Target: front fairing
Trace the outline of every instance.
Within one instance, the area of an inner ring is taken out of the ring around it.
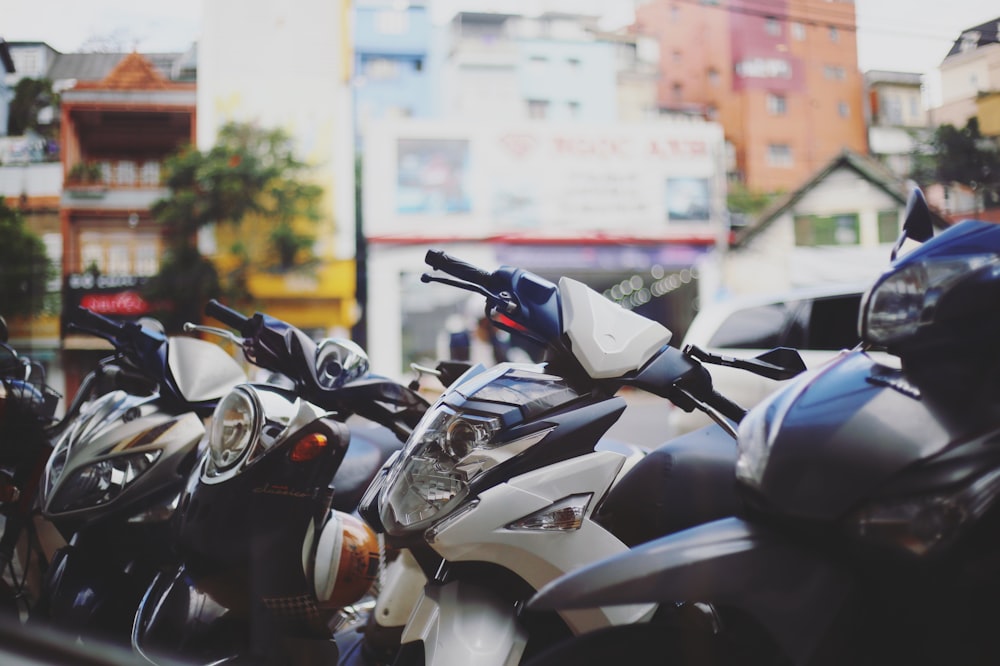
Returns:
[[[300,558],[303,538],[313,519],[324,515],[331,502],[331,482],[348,448],[350,433],[347,426],[283,389],[264,385],[254,385],[254,390],[268,394],[260,439],[237,465],[220,473],[213,473],[211,456],[206,453],[193,471],[181,496],[175,524],[177,541],[185,555],[211,568],[249,562],[254,550],[264,549],[274,556],[288,552]],[[290,454],[297,441],[311,434],[325,436],[327,444],[316,458],[297,462]]]
[[[740,447],[746,447],[746,433],[757,418],[763,418],[770,448],[761,475],[751,483],[745,483],[751,503],[768,513],[809,520],[836,520],[857,503],[881,491],[888,481],[905,469],[940,452],[978,426],[974,422],[942,410],[910,384],[901,371],[882,366],[863,352],[847,352],[819,370],[795,381],[772,400],[754,408],[766,413],[747,416],[741,429]]]
[[[88,404],[58,439],[45,469],[41,492],[41,506],[46,517],[55,521],[69,521],[92,520],[111,513],[146,509],[141,500],[154,496],[176,494],[183,482],[183,461],[195,452],[205,433],[203,421],[193,412],[178,414],[163,409],[157,395],[139,396],[116,390],[99,397]],[[145,453],[152,462],[149,467],[122,488],[120,493],[106,501],[90,502],[80,497],[81,487],[73,482],[94,466],[138,456]]]
[[[502,364],[488,370],[473,368],[447,390],[426,414],[385,476],[375,481],[384,485],[378,496],[379,514],[378,523],[394,536],[415,535],[447,516],[468,498],[516,474],[592,450],[599,438],[621,412],[621,404],[604,396],[584,396],[572,389],[559,377],[547,374],[541,365]],[[594,406],[589,422],[566,424],[562,429],[567,432],[578,429],[576,439],[560,439],[561,447],[542,445],[557,426],[548,417],[584,403]],[[464,439],[456,446],[456,432],[467,436],[471,429],[478,431],[474,442]],[[375,493],[370,490],[363,504],[369,507]],[[597,402],[609,402],[608,407],[596,406]]]

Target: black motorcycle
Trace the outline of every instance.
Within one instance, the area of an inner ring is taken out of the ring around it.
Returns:
[[[223,329],[190,325],[189,330],[224,336],[238,343],[249,361],[277,375],[271,382],[241,384],[223,398],[213,416],[207,451],[191,473],[174,521],[174,540],[181,564],[159,575],[146,592],[134,619],[132,646],[149,661],[156,662],[164,655],[196,662],[336,663],[337,650],[331,626],[338,609],[356,601],[370,589],[380,564],[377,537],[352,513],[366,487],[390,455],[398,450],[429,405],[416,391],[383,377],[370,375],[365,352],[349,340],[325,339],[317,343],[292,325],[259,312],[249,318],[212,300],[205,312],[239,332],[238,336]]]
[[[52,554],[31,617],[74,635],[128,643],[134,610],[153,576],[171,560],[169,520],[189,472],[201,453],[206,421],[223,395],[247,377],[239,364],[218,345],[191,337],[165,335],[156,321],[116,321],[81,307],[70,313],[68,327],[107,341],[115,350],[86,375],[67,410],[47,461],[36,498],[42,517],[54,526],[66,543]]]

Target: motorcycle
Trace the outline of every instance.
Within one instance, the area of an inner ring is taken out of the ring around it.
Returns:
[[[19,354],[7,342],[5,322],[0,317],[0,513],[3,517],[2,535],[0,539],[0,573],[4,577],[0,582],[0,608],[14,617],[26,613],[31,602],[29,587],[30,550],[15,552],[21,537],[26,533],[29,544],[37,548],[37,538],[32,520],[33,503],[42,469],[51,449],[49,438],[55,427],[55,413],[61,396],[47,385],[44,367]],[[45,566],[44,559],[38,565]]]
[[[735,456],[735,426],[745,411],[713,390],[705,363],[727,364],[783,379],[804,369],[796,352],[779,349],[748,360],[715,357],[695,349],[682,351],[667,345],[672,333],[660,324],[623,309],[576,280],[562,278],[558,285],[509,265],[488,273],[438,251],[429,251],[425,261],[452,277],[422,277],[484,295],[487,316],[498,326],[546,347],[544,364],[503,363],[489,369],[477,364],[450,385],[417,426],[400,455],[388,463],[367,491],[358,511],[399,555],[408,574],[385,581],[364,633],[339,636],[345,663],[511,664],[558,637],[642,619],[652,608],[644,604],[551,614],[527,612],[523,606],[539,587],[566,572],[657,536],[731,513],[736,508],[731,479]],[[625,400],[615,394],[625,386],[656,394],[685,409],[702,409],[718,423],[651,452],[601,439],[625,409]]]
[[[135,607],[156,571],[170,559],[169,521],[189,470],[197,461],[206,423],[220,397],[246,378],[241,366],[219,346],[193,337],[166,336],[154,321],[118,322],[79,306],[67,322],[71,328],[107,340],[115,350],[84,378],[63,420],[64,424],[46,461],[37,497],[42,517],[54,526],[66,543],[53,553],[42,582],[38,601],[31,610],[31,617],[74,634],[127,643]]]
[[[205,312],[234,330],[188,325],[190,331],[221,336],[239,345],[248,361],[286,380],[241,384],[230,391],[217,406],[208,435],[207,450],[190,473],[174,519],[173,534],[179,564],[159,574],[146,591],[135,614],[132,633],[133,649],[154,664],[165,657],[197,662],[336,663],[338,653],[331,626],[340,609],[352,605],[368,592],[381,564],[378,538],[352,513],[373,476],[401,446],[428,406],[427,401],[411,388],[369,373],[366,352],[349,340],[325,339],[317,343],[292,325],[259,312],[248,318],[216,301],[210,301]]]
[[[997,340],[1000,311],[1000,226],[967,219],[930,239],[927,209],[918,190],[911,195],[903,236],[926,242],[894,261],[866,293],[858,319],[863,346],[807,374],[751,410],[740,426],[736,479],[743,501],[742,514],[660,539],[568,575],[543,588],[529,606],[543,609],[658,602],[665,611],[698,602],[712,613],[699,625],[661,622],[611,629],[569,641],[533,662],[597,664],[609,656],[632,663],[696,663],[885,664],[998,663],[1000,648],[994,638],[1000,554],[1000,424]],[[899,368],[875,363],[865,351],[880,347],[900,358]]]

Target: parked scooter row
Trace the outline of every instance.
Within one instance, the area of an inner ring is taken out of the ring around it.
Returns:
[[[131,608],[131,643],[149,661],[382,664],[645,663],[942,663],[996,663],[998,650],[989,639],[997,590],[996,495],[1000,486],[996,330],[1000,323],[1000,227],[967,221],[930,240],[929,214],[918,192],[911,200],[903,236],[925,244],[894,262],[866,295],[859,322],[864,346],[806,373],[795,351],[781,349],[744,361],[670,346],[670,330],[611,303],[581,283],[563,278],[556,284],[509,265],[489,273],[435,250],[427,254],[431,280],[481,294],[493,324],[545,347],[544,363],[437,367],[446,391],[431,406],[412,388],[368,374],[364,352],[347,341],[314,341],[286,323],[259,313],[248,318],[213,301],[206,312],[239,333],[202,326],[191,331],[234,341],[249,361],[275,374],[275,381],[247,384],[242,376],[214,395],[209,424],[186,457],[179,486],[158,516],[169,515],[158,559],[136,579],[146,584]],[[126,430],[132,422],[157,411],[94,409],[116,392],[96,393],[66,427],[46,469],[68,469],[90,420],[104,418],[117,443],[94,454],[74,486],[95,505],[122,507],[115,518],[131,524],[123,499],[165,454],[148,454],[172,426],[152,436]],[[676,439],[649,453],[604,437],[626,406],[618,392],[625,387],[654,393],[683,409],[706,411],[716,424]],[[802,375],[749,413],[717,393],[706,365],[730,365],[778,379]],[[127,398],[138,400],[154,371],[162,373],[143,397],[171,395],[171,363],[133,362],[126,364]],[[332,640],[336,612],[367,595],[374,599],[371,614]],[[900,367],[880,366],[865,353],[868,348],[883,348],[900,359]],[[68,552],[85,543],[86,522],[73,524]],[[42,496],[47,507],[59,488],[47,478]],[[162,340],[146,348],[168,357]]]

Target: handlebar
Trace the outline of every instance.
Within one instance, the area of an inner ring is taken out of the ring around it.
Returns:
[[[88,330],[103,337],[116,338],[122,335],[125,328],[125,324],[112,320],[81,306],[77,306],[71,317],[71,323]]]
[[[210,316],[232,328],[242,331],[249,319],[249,318],[237,311],[224,305],[215,299],[211,299],[205,306],[205,313]]]
[[[456,278],[487,288],[491,287],[494,280],[494,274],[483,270],[473,265],[458,259],[440,250],[428,250],[425,256],[425,263],[435,269],[446,273]]]

